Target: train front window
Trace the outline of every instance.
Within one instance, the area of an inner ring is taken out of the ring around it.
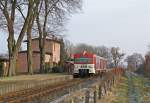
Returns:
[[[91,63],[92,61],[92,59],[90,58],[75,58],[75,63]]]

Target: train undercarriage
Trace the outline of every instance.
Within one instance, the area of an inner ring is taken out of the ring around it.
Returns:
[[[100,75],[102,78],[102,75],[107,71],[103,70],[105,71],[101,71],[94,73],[89,73],[89,69],[79,69],[79,73],[75,73],[74,72],[73,77],[76,78],[82,77],[80,78],[85,77],[89,77],[95,75]]]

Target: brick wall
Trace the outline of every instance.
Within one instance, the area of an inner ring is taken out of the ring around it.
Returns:
[[[53,60],[52,58],[53,61],[52,62],[58,63],[60,60],[60,43],[58,41],[47,39],[45,45],[45,51],[51,53],[52,53],[53,57],[52,55]],[[33,51],[40,51],[39,48],[39,43],[38,39],[34,39],[32,43],[32,47]]]
[[[45,47],[45,51],[47,54],[45,56],[45,61],[46,63],[50,63],[51,66],[53,62],[57,63],[58,64],[60,60],[60,43],[58,41],[47,39],[46,42]],[[39,40],[37,39],[33,39],[32,44],[32,50],[37,52],[33,52],[33,66],[34,72],[38,72],[40,68],[40,59]],[[27,51],[23,51],[25,52],[20,52],[18,55],[16,68],[16,72],[19,73],[26,73],[28,72],[27,61]],[[52,55],[49,54],[51,53]]]
[[[27,53],[25,52],[23,53],[19,53],[18,55],[16,69],[16,73],[27,73],[28,72],[27,61]],[[34,72],[38,72],[40,68],[40,54],[38,53],[33,53],[33,68]]]

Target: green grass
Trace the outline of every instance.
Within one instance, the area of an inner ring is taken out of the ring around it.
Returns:
[[[128,103],[128,81],[127,77],[122,77],[120,82],[116,87],[115,91],[116,93],[116,100],[112,102],[115,103]]]
[[[147,99],[150,103],[150,80],[140,76],[134,76],[133,79],[133,83],[135,87],[135,91],[136,91],[138,95],[137,94],[138,103],[142,103],[142,101],[147,101]]]

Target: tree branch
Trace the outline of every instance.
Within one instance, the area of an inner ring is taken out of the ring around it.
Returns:
[[[17,9],[19,11],[25,21],[25,16],[22,11],[20,6],[18,4]]]

